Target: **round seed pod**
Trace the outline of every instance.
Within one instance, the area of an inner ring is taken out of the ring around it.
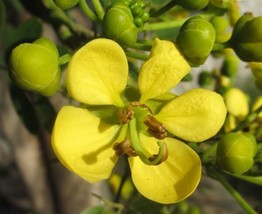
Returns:
[[[197,16],[195,17],[189,18],[183,25],[181,28],[178,36],[176,42],[179,48],[180,49],[187,60],[192,66],[198,66],[204,63],[211,52],[212,49],[215,41],[215,31],[211,23],[201,17]]]
[[[59,56],[58,51],[56,47],[51,40],[45,38],[41,38],[32,43],[24,43],[14,48],[11,54],[10,61],[10,67],[9,74],[13,82],[19,87],[26,90],[30,91],[37,92],[45,96],[50,96],[54,94],[59,86],[60,78]]]
[[[234,27],[231,39],[230,40],[232,47],[240,59],[244,61],[250,62],[254,61],[258,62],[262,62],[262,29],[257,26],[262,26],[262,16],[257,17],[253,17],[253,16],[249,14],[245,14],[237,21]]]
[[[112,6],[112,7],[107,10],[103,19],[103,30],[106,36],[124,45],[131,45],[137,42],[138,30],[135,24],[134,23],[134,19],[130,9],[129,8],[126,4],[121,1],[116,1]]]
[[[234,174],[242,174],[248,171],[253,165],[254,161],[253,159],[257,151],[257,146],[256,141],[253,135],[249,134],[233,133],[229,133],[225,135],[224,135],[217,145],[217,150],[216,155],[217,159],[217,163],[222,169]]]
[[[178,0],[177,3],[179,5],[186,9],[191,10],[199,10],[204,8],[208,5],[209,1],[210,0],[197,0],[199,1],[193,0]]]
[[[54,3],[59,7],[64,10],[70,9],[71,8],[75,6],[79,3],[80,0],[54,0]]]

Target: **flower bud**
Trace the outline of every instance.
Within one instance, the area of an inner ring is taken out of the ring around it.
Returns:
[[[49,39],[45,38],[41,38],[32,43],[24,43],[14,48],[11,54],[10,61],[10,69],[9,73],[11,78],[16,85],[21,88],[27,90],[31,91],[38,92],[43,95],[48,96],[53,95],[56,91],[59,85],[60,77],[59,56],[58,51],[55,45]]]
[[[249,134],[233,133],[229,133],[225,135],[224,135],[218,143],[217,148],[216,156],[217,158],[217,163],[222,169],[234,174],[242,174],[248,171],[253,165],[254,161],[253,159],[257,151],[257,146],[256,141],[253,135]]]
[[[197,0],[199,1],[193,0],[178,0],[177,3],[179,5],[186,9],[191,10],[198,10],[202,9],[208,5],[209,1],[210,0]]]
[[[210,85],[213,81],[214,80],[212,75],[213,74],[207,71],[202,71],[199,75],[199,77],[198,82],[201,87],[204,87]]]
[[[230,32],[227,32],[227,29],[229,25],[228,21],[225,16],[213,16],[210,21],[213,26],[215,30],[216,35],[216,39],[215,39],[217,43],[222,43],[226,41],[230,38]]]
[[[54,0],[54,3],[59,7],[64,10],[70,9],[71,8],[75,6],[79,3],[80,0]]]
[[[254,111],[258,109],[259,108],[261,108],[262,104],[262,96],[258,96],[255,100],[252,106],[252,111]],[[262,119],[262,111],[258,114],[258,118]]]
[[[219,8],[223,8],[224,9],[228,8],[229,4],[229,1],[231,0],[210,0],[210,3],[215,6]]]
[[[249,111],[249,102],[248,98],[244,92],[237,88],[230,88],[223,96],[224,100],[229,113],[240,120],[242,120],[245,118]]]
[[[249,67],[251,70],[254,78],[255,84],[259,90],[262,90],[262,62],[250,62],[249,65]]]
[[[250,68],[255,79],[258,79],[262,81],[262,62],[250,62],[249,64],[249,68]]]
[[[178,36],[176,42],[179,48],[182,52],[185,57],[192,66],[198,66],[204,63],[207,58],[209,55],[213,47],[215,40],[215,31],[211,23],[204,19],[198,16],[190,18],[183,24],[181,28]]]
[[[135,24],[134,23],[134,19],[130,9],[129,8],[126,4],[121,1],[116,1],[107,11],[103,19],[103,30],[107,37],[108,37],[120,43],[120,44],[129,45],[136,43],[138,34],[138,30]]]
[[[229,54],[231,55],[226,55],[222,66],[221,73],[226,76],[229,77],[234,77],[238,70],[239,64],[239,60],[237,56],[233,54]]]
[[[249,14],[245,14],[237,21],[234,27],[231,39],[230,40],[232,47],[238,56],[241,60],[250,62],[251,61],[262,62],[262,29],[257,26],[262,26],[262,16],[257,17],[253,17],[253,16]]]

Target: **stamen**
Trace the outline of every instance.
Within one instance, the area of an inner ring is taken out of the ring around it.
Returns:
[[[136,118],[133,118],[129,123],[130,136],[131,144],[133,148],[139,157],[145,164],[150,165],[157,165],[161,163],[167,159],[168,155],[168,151],[166,146],[165,143],[158,141],[159,150],[158,154],[155,154],[150,157],[147,156],[149,156],[147,151],[146,151],[141,147],[141,143],[139,141],[137,130]]]
[[[125,124],[129,122],[133,117],[134,116],[134,112],[132,107],[128,106],[126,109],[122,109],[118,111],[118,119],[121,124]]]
[[[152,110],[149,108],[150,107],[145,104],[140,104],[139,102],[135,101],[134,101],[130,103],[132,105],[130,106],[137,107],[141,107],[148,110],[150,114],[153,114]]]
[[[168,151],[167,147],[165,143],[162,143],[163,149],[163,153],[161,158],[157,163],[156,165],[158,165],[165,161],[166,159],[167,161],[168,155]],[[155,154],[153,156],[149,157],[149,160],[152,161],[157,160],[155,159],[159,156]],[[158,145],[160,146],[161,149],[161,142],[158,141]]]
[[[150,115],[150,117],[149,115],[145,121],[144,120],[145,125],[147,125],[149,127],[147,131],[148,131],[148,133],[156,138],[161,140],[165,138],[166,136],[167,138],[167,132],[164,126],[164,124],[160,123],[154,116]]]
[[[116,143],[113,145],[113,149],[115,152],[117,156],[123,155],[124,154],[128,154],[126,155],[131,156],[133,157],[137,156],[137,154],[133,148],[131,147],[131,143],[129,139],[125,139],[124,141],[120,143]]]

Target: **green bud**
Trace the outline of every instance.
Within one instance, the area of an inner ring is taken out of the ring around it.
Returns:
[[[216,36],[216,42],[218,43],[222,43],[226,41],[230,38],[230,32],[227,32],[227,29],[229,25],[228,21],[225,16],[213,16],[210,21],[213,26],[215,30]]]
[[[138,27],[142,27],[144,23],[143,19],[139,17],[138,17],[134,19],[134,24]]]
[[[226,56],[223,63],[221,71],[222,74],[226,76],[231,77],[235,76],[236,72],[237,73],[239,66],[239,61],[238,57],[232,54],[230,55],[226,55]]]
[[[210,3],[215,6],[219,8],[223,8],[224,9],[228,8],[230,1],[231,0],[210,0]]]
[[[250,68],[255,79],[258,79],[262,81],[262,62],[250,62],[249,64],[249,68]]]
[[[249,65],[250,68],[254,77],[255,83],[255,84],[259,90],[262,90],[262,62],[250,62]]]
[[[178,36],[176,42],[179,48],[180,49],[187,60],[192,66],[198,66],[204,63],[209,55],[213,47],[215,40],[215,31],[211,23],[201,17],[197,16],[195,17],[189,18],[183,25],[181,28]]]
[[[256,87],[260,90],[262,90],[262,80],[260,79],[255,79],[255,83]]]
[[[143,20],[145,22],[149,20],[150,16],[148,12],[143,11],[141,17]]]
[[[10,61],[10,69],[9,73],[11,78],[16,85],[21,88],[27,90],[31,91],[38,92],[43,95],[48,96],[53,95],[56,91],[60,81],[60,77],[59,56],[58,51],[56,47],[53,42],[46,38],[42,38],[37,40],[33,43],[24,43],[14,48],[11,54]]]
[[[249,134],[233,133],[229,133],[225,135],[224,135],[218,144],[217,149],[216,158],[217,156],[217,163],[222,169],[234,174],[242,174],[248,171],[253,165],[254,161],[253,159],[257,151],[257,146],[256,141],[253,135]]]
[[[207,86],[211,84],[213,80],[212,74],[210,72],[206,71],[202,71],[199,75],[199,77],[198,82],[201,87],[203,87]]]
[[[107,37],[108,37],[120,43],[120,44],[129,45],[136,43],[138,34],[138,30],[135,24],[134,23],[133,15],[132,15],[131,11],[127,5],[121,1],[116,1],[107,11],[103,19],[103,30]]]
[[[64,10],[70,9],[71,8],[75,6],[79,3],[80,0],[54,0],[54,3],[59,7]]]
[[[240,59],[244,61],[251,62],[251,61],[262,62],[262,28],[261,28],[257,26],[262,26],[262,16],[257,17],[253,17],[253,16],[249,14],[245,14],[237,21],[234,27],[231,39],[230,40],[232,47]]]
[[[177,4],[181,6],[186,9],[191,10],[199,10],[204,8],[208,5],[209,1],[210,0],[196,0],[198,1],[194,0],[177,0]]]

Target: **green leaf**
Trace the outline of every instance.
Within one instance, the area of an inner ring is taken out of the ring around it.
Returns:
[[[36,114],[33,106],[29,99],[22,90],[18,89],[17,87],[12,84],[11,84],[9,89],[10,91],[12,101],[15,109],[22,122],[23,122],[25,126],[32,134],[36,134],[38,130],[39,126],[38,125],[37,115]]]
[[[36,94],[35,101],[34,99],[35,109],[36,113],[40,123],[51,133],[56,116],[56,112],[53,106],[49,100],[49,99],[43,96]]]
[[[0,5],[0,47],[3,47],[4,42],[2,38],[3,38],[4,33],[6,24],[6,9],[4,4],[1,0]],[[4,59],[4,52],[1,48],[0,51],[0,65],[2,68],[5,64]]]
[[[4,32],[5,25],[6,19],[6,10],[5,6],[3,2],[0,2],[0,38],[1,38]]]
[[[79,214],[103,214],[104,212],[104,207],[100,206],[95,206],[97,207],[93,207],[86,209]]]
[[[41,37],[42,31],[42,25],[41,21],[35,18],[32,18],[20,24],[19,27],[16,28],[12,26],[7,26],[5,35],[4,40],[5,38],[5,49],[9,51],[11,51],[12,48],[17,45],[24,42],[32,42],[40,37]]]
[[[253,176],[243,175],[229,174],[235,177],[245,181],[251,183],[261,186],[262,186],[262,176]]]
[[[131,203],[130,208],[132,214],[142,214],[146,213],[155,214],[159,214],[163,213],[163,209],[164,207],[163,205],[152,201],[147,199],[144,197],[140,195],[136,197],[135,197]]]
[[[18,45],[25,42],[32,42],[40,37],[41,37],[42,31],[42,24],[39,19],[34,18],[32,18],[22,23],[17,27],[16,28],[10,25],[10,24],[5,26],[5,32],[3,36],[3,56],[0,57],[0,62],[3,66],[7,64],[6,59],[8,59],[10,55],[13,48]],[[1,34],[0,37],[1,39]]]

